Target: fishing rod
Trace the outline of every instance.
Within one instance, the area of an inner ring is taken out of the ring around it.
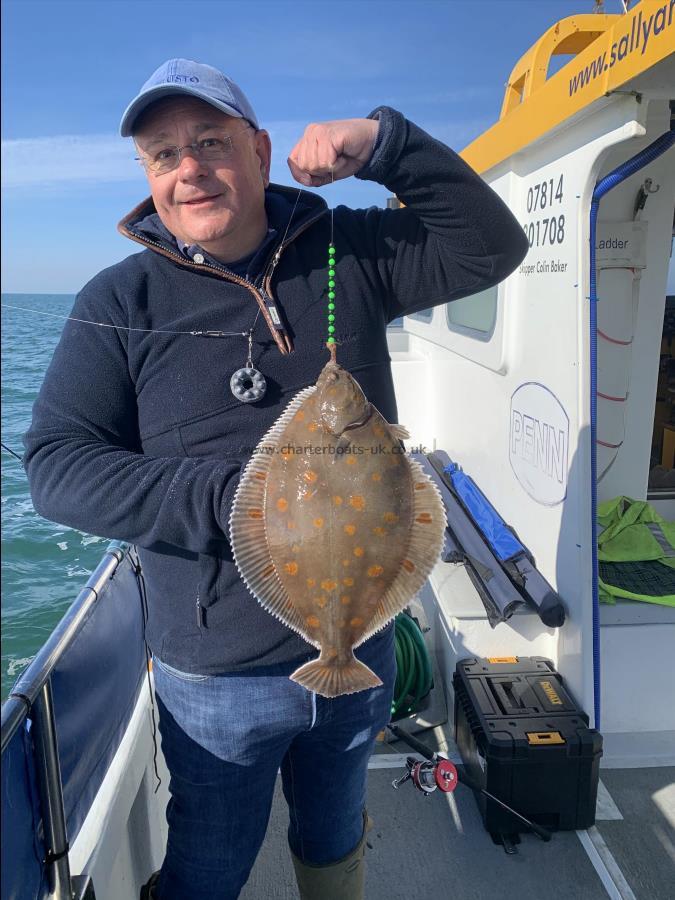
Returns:
[[[454,792],[459,782],[497,804],[524,824],[546,843],[552,839],[551,832],[528,819],[482,787],[465,774],[457,769],[451,761],[434,752],[427,746],[394,724],[389,724],[388,728],[396,737],[406,743],[424,757],[426,762],[419,761],[413,757],[406,758],[407,770],[405,774],[391,783],[395,789],[410,779],[414,786],[426,796],[438,789],[445,793]]]

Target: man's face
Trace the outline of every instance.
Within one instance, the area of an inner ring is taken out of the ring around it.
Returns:
[[[254,130],[244,119],[229,116],[195,97],[171,97],[153,104],[141,118],[134,139],[141,156],[154,156],[164,147],[181,147],[206,138],[212,133],[226,133],[232,137],[232,153],[225,159],[199,161],[189,148],[182,151],[179,166],[168,173],[158,174],[146,169],[151,195],[160,218],[169,231],[187,244],[198,244],[223,262],[233,261],[253,251],[265,236],[267,225],[264,203],[264,191],[269,182],[271,147],[267,132]]]

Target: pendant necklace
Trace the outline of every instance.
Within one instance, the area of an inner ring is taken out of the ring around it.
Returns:
[[[264,397],[267,387],[266,379],[260,370],[253,366],[252,356],[253,338],[253,332],[260,313],[259,308],[254,321],[248,332],[242,333],[248,340],[248,355],[244,366],[236,370],[230,378],[230,390],[234,397],[242,403],[251,403],[259,401]],[[295,203],[287,224],[282,240],[276,253],[280,254],[289,231],[290,225],[293,219],[302,190],[301,188],[297,194]],[[280,324],[278,313],[273,304],[270,308],[270,315],[275,325]],[[264,299],[267,295],[262,291]]]

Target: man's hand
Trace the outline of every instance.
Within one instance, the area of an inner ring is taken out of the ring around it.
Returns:
[[[379,122],[371,119],[348,119],[308,125],[303,136],[293,149],[288,159],[288,164],[294,179],[305,186],[318,187],[351,176],[360,169],[370,160],[379,128]]]

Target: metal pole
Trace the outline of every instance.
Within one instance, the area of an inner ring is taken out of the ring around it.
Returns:
[[[44,838],[47,854],[45,861],[49,880],[49,888],[55,900],[72,900],[72,892],[69,867],[67,834],[63,798],[61,777],[50,680],[48,679],[41,690],[31,710],[32,716],[37,774],[44,831]]]

